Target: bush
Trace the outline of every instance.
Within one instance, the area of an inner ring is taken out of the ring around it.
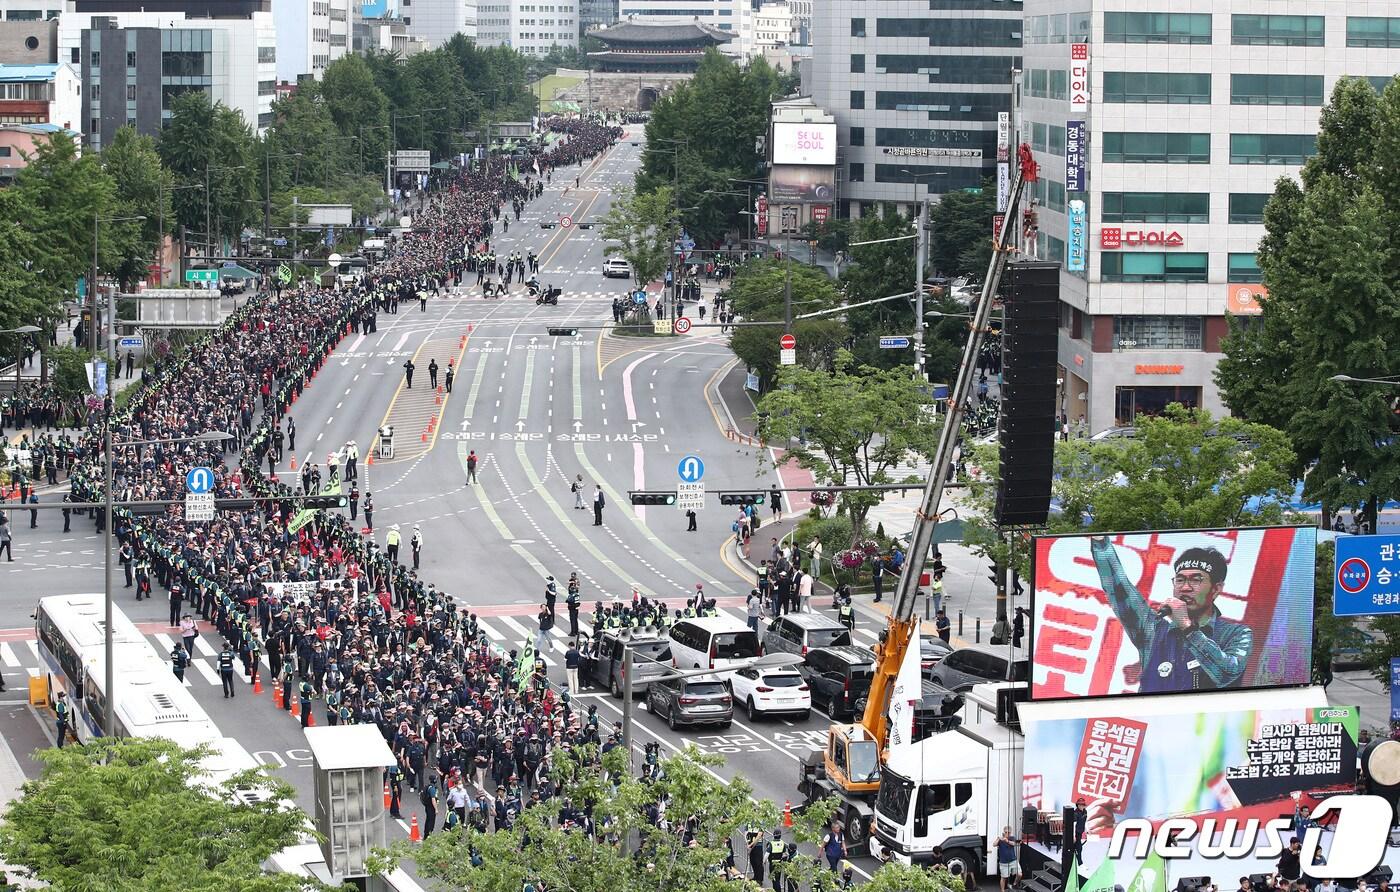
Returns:
[[[798,547],[805,551],[814,537],[820,541],[827,559],[836,552],[849,547],[853,539],[853,525],[849,516],[843,514],[822,518],[808,516],[797,525],[793,537]]]

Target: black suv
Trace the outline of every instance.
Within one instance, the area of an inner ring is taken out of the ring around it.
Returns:
[[[810,686],[814,709],[820,703],[830,718],[837,721],[853,717],[855,705],[869,690],[873,679],[876,660],[875,652],[863,647],[847,645],[810,649],[804,662],[798,667]]]

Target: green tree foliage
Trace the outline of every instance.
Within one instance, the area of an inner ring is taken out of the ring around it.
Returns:
[[[790,289],[793,316],[840,306],[844,299],[834,283],[821,270],[789,260],[752,260],[738,270],[727,293],[731,308],[746,322],[782,322],[785,318],[785,295]],[[829,369],[833,367],[837,352],[847,342],[848,332],[845,324],[834,315],[794,321],[792,331],[797,340],[797,359],[800,364],[810,369]],[[761,387],[767,389],[773,382],[779,368],[779,341],[783,326],[735,326],[729,346],[748,368],[759,375]]]
[[[160,739],[128,739],[42,750],[34,756],[44,763],[41,778],[25,783],[23,796],[13,803],[0,826],[0,850],[6,860],[59,889],[101,889],[116,892],[216,892],[280,892],[311,887],[289,874],[264,874],[260,864],[275,851],[295,843],[305,816],[271,801],[253,805],[234,804],[230,795],[233,783],[254,783],[271,788],[278,798],[292,798],[292,788],[262,772],[250,772],[221,789],[222,796],[213,796],[191,782],[199,777],[197,754]]]
[[[342,135],[356,135],[360,153],[366,160],[366,165],[382,172],[390,141],[389,101],[375,81],[374,74],[364,57],[357,54],[348,54],[327,65],[320,84],[320,92],[326,103],[332,119]]]
[[[60,396],[70,400],[84,397],[91,392],[86,375],[85,363],[91,358],[90,351],[70,346],[46,347],[46,361],[53,367],[53,383]]]
[[[256,209],[244,200],[260,194],[261,171],[255,170],[254,139],[251,129],[238,112],[220,103],[212,103],[204,91],[190,91],[179,96],[171,103],[172,114],[159,138],[158,149],[162,159],[180,185],[200,187],[182,189],[174,194],[173,203],[177,220],[202,241],[237,235],[241,228],[257,216]],[[213,232],[206,231],[206,217]]]
[[[62,301],[71,291],[71,281],[66,287],[60,286],[56,278],[42,271],[43,259],[38,239],[32,227],[35,211],[25,200],[20,189],[0,189],[0,328],[12,329],[27,325],[49,326],[63,315]],[[5,356],[10,359],[15,355],[18,335],[6,335]]]
[[[919,458],[931,460],[938,434],[938,423],[932,419],[932,400],[905,369],[883,370],[857,364],[848,351],[838,351],[833,372],[822,371],[796,366],[779,368],[777,387],[765,394],[757,405],[760,437],[776,445],[786,444],[787,454],[823,484],[873,485],[898,482],[890,472]],[[868,510],[881,500],[880,493],[842,493],[838,508],[850,516],[854,530],[863,530]]]
[[[1335,374],[1374,378],[1393,375],[1400,366],[1400,297],[1394,275],[1400,253],[1390,236],[1400,218],[1399,182],[1391,158],[1400,145],[1400,85],[1392,83],[1379,98],[1363,79],[1341,79],[1321,117],[1317,154],[1303,166],[1300,183],[1282,178],[1265,210],[1266,235],[1259,245],[1258,260],[1269,295],[1262,302],[1262,318],[1247,326],[1233,322],[1216,375],[1227,404],[1235,414],[1285,430],[1297,455],[1290,471],[1304,480],[1305,497],[1321,501],[1329,514],[1345,506],[1363,506],[1374,528],[1376,503],[1400,488],[1400,421],[1392,410],[1393,388],[1332,381]]]
[[[113,271],[126,289],[146,276],[146,265],[158,255],[158,244],[174,221],[171,207],[173,178],[161,161],[154,138],[138,134],[132,126],[118,129],[111,143],[103,148],[100,157],[102,167],[114,181],[116,216],[146,216],[146,221],[115,224],[112,234],[116,266]]]
[[[620,256],[631,264],[635,281],[641,287],[661,278],[670,261],[672,249],[679,232],[671,190],[664,188],[640,194],[624,188],[616,191],[609,212],[601,218],[601,234],[609,242],[604,249],[604,254]]]
[[[79,156],[76,144],[66,134],[58,133],[49,141],[40,143],[15,182],[19,209],[24,209],[23,226],[33,236],[32,267],[48,286],[48,293],[72,294],[78,278],[90,275],[96,217],[116,216],[116,186],[111,176],[101,168],[97,154]],[[105,270],[112,267],[115,224],[102,224],[97,227],[99,243],[99,263]]]
[[[980,282],[985,275],[991,259],[992,220],[995,213],[995,185],[990,178],[983,183],[980,193],[956,191],[943,195],[930,213],[931,229],[930,268],[934,273],[950,278],[967,277]]]
[[[759,178],[763,157],[756,144],[767,131],[772,100],[783,95],[783,80],[761,57],[742,67],[712,48],[706,52],[693,79],[681,84],[656,102],[646,129],[648,142],[636,183],[639,193],[670,185],[678,189],[680,207],[701,207],[681,217],[687,229],[703,247],[720,240],[747,200],[741,196],[703,196],[706,190],[733,189],[730,178]]]

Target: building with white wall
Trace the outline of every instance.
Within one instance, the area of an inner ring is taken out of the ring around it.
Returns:
[[[398,11],[413,38],[425,41],[431,49],[438,47],[460,33],[484,45],[490,45],[482,29],[482,16],[487,15],[488,3],[475,0],[398,0]]]
[[[483,46],[508,46],[526,55],[545,56],[552,47],[575,48],[579,45],[580,11],[579,0],[505,0],[505,2],[481,2],[478,13],[478,43]]]
[[[1061,412],[1095,432],[1161,411],[1170,401],[1224,412],[1214,377],[1229,314],[1247,316],[1259,312],[1255,295],[1264,292],[1254,253],[1263,234],[1262,208],[1280,176],[1294,176],[1315,147],[1320,109],[1341,76],[1360,76],[1381,87],[1400,69],[1400,3],[1384,0],[1359,7],[1312,2],[1281,6],[1268,0],[1185,0],[1170,9],[1097,0],[1027,0],[1020,140],[1032,144],[1040,163],[1037,251],[1043,259],[1064,261],[1059,352]]]
[[[886,0],[873,4],[862,0],[828,0],[813,18],[812,63],[802,79],[816,105],[835,114],[842,157],[838,172],[839,215],[855,217],[889,207],[906,213],[926,196],[979,186],[994,171],[999,115],[1010,113],[1012,70],[1019,65],[1021,48],[1021,3],[1008,0]]]
[[[59,59],[76,67],[83,88],[81,129],[88,147],[98,149],[110,142],[119,128],[130,124],[143,134],[157,134],[169,117],[173,100],[184,91],[204,90],[211,99],[239,112],[254,131],[261,133],[271,122],[277,78],[277,35],[271,10],[261,0],[215,0],[204,8],[227,13],[227,17],[189,18],[182,12],[64,13],[59,20]]]
[[[272,0],[272,12],[277,31],[277,80],[293,82],[308,74],[319,79],[328,65],[353,50],[354,23],[360,15],[359,0]]]
[[[66,62],[34,65],[0,64],[0,123],[13,124],[56,124],[65,129],[77,131],[81,115],[81,83],[76,69]]]

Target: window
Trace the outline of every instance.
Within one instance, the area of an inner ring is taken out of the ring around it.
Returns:
[[[1206,282],[1208,254],[1204,253],[1168,252],[1102,251],[1101,276],[1103,282]]]
[[[1318,106],[1322,104],[1323,78],[1319,75],[1255,74],[1233,74],[1231,78],[1231,103],[1239,105],[1289,105]]]
[[[852,146],[865,146],[865,131],[863,127],[850,127],[849,144]]]
[[[883,110],[927,111],[931,117],[969,116],[975,119],[996,121],[998,111],[1005,111],[1007,107],[1006,96],[994,93],[887,91],[876,92],[876,108]]]
[[[137,65],[137,55],[135,51],[127,51],[127,68],[135,68]]]
[[[1161,350],[1174,349],[1197,350],[1202,349],[1202,318],[1193,316],[1115,316],[1114,321],[1114,351],[1133,350]],[[1123,255],[1127,257],[1140,257],[1145,255]]]
[[[1262,276],[1254,253],[1229,253],[1228,260],[1227,281],[1231,283],[1257,283],[1262,282]]]
[[[1048,98],[1062,101],[1068,99],[1068,71],[1064,69],[1053,69],[1049,71],[1048,92]]]
[[[850,93],[850,108],[854,110],[865,109],[865,91],[852,90]]]
[[[135,84],[127,84],[127,101],[132,102],[136,101],[137,95],[137,88]]]
[[[1104,101],[1114,103],[1210,104],[1211,96],[1211,75],[1207,73],[1141,72],[1109,72],[1104,73]]]
[[[275,92],[275,80],[258,81],[258,96],[264,96],[273,95]]]
[[[100,51],[93,51],[91,54],[91,60],[90,64],[92,68],[100,68],[101,64],[101,55]]]
[[[850,71],[853,73],[864,73],[866,69],[865,64],[866,58],[865,54],[851,54],[850,59]]]
[[[850,21],[850,36],[860,38],[866,37],[866,23],[864,18],[852,18]]]
[[[1065,211],[1065,184],[1059,183],[1042,176],[1032,184],[1033,194],[1038,205],[1053,210],[1061,212]]]
[[[1228,222],[1232,224],[1258,224],[1263,223],[1265,205],[1270,197],[1270,193],[1231,193],[1229,197],[1229,205]]]
[[[1103,162],[1108,163],[1210,163],[1210,133],[1107,132],[1102,135],[1103,151]]]
[[[1321,16],[1236,14],[1232,16],[1232,44],[1239,45],[1308,46],[1323,46],[1325,18]]]
[[[76,65],[80,64],[81,52],[80,47],[72,47],[70,55],[70,60],[71,64]]]
[[[1230,134],[1230,164],[1268,164],[1299,165],[1316,152],[1316,134]]]
[[[93,101],[100,101],[101,97],[101,83],[92,83],[90,89],[90,99]]]
[[[1105,192],[1102,196],[1102,222],[1108,223],[1209,223],[1209,193],[1147,192]]]
[[[1366,17],[1347,17],[1347,47],[1393,48],[1400,47],[1400,18]]]
[[[877,18],[876,32],[878,37],[908,37],[925,39],[929,46],[984,47],[1019,47],[1021,43],[1021,20],[936,18],[931,16],[918,18]]]
[[[1105,41],[1109,43],[1134,43],[1211,44],[1211,15],[1207,13],[1197,14],[1161,12],[1105,12]]]
[[[930,83],[942,82],[964,84],[982,83],[1005,84],[1010,70],[1019,65],[1019,60],[1011,56],[994,56],[990,55],[958,56],[904,54],[878,54],[874,64],[876,73],[905,74],[925,74]]]
[[[8,146],[0,146],[0,158],[7,158],[12,157],[12,148]]]
[[[857,162],[852,162],[849,166],[849,182],[865,182],[864,170],[865,164]]]
[[[258,46],[258,63],[274,63],[276,60],[276,51],[275,46]]]

